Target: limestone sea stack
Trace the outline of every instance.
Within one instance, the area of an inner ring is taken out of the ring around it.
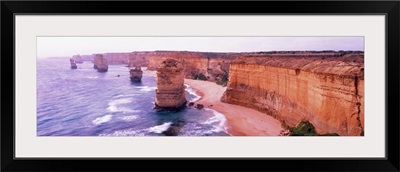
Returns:
[[[157,83],[156,96],[155,101],[156,109],[161,110],[178,110],[184,108],[186,105],[185,93],[184,80],[184,69],[183,65],[179,62],[173,59],[167,59],[161,63],[157,70]]]
[[[78,53],[77,55],[75,55],[71,58],[77,63],[83,63],[83,59]]]
[[[138,66],[135,68],[130,70],[130,77],[131,81],[136,82],[140,82],[142,78],[143,71],[142,71],[140,66]]]
[[[94,62],[94,68],[97,69],[98,72],[107,72],[108,70],[108,65],[107,61],[103,55],[101,54],[96,54],[94,57],[93,64]]]
[[[77,69],[77,66],[74,60],[71,58],[70,61],[71,69]]]

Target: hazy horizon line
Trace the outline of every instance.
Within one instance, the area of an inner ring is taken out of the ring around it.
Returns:
[[[270,52],[316,52],[331,51],[336,52],[345,51],[364,52],[363,50],[330,50],[326,49],[328,50],[277,50],[257,51],[242,51],[238,52],[234,51],[227,52],[229,51],[200,51],[180,50],[150,50],[130,51],[125,51],[111,52],[97,53],[85,54],[81,54],[79,53],[68,56],[53,56],[39,57],[39,56],[36,58],[71,58],[76,55],[84,56],[88,55],[103,54],[122,53],[126,53],[145,52],[189,52],[208,53],[251,53]]]

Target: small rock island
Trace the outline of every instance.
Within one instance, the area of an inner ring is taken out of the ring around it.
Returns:
[[[159,110],[177,110],[181,109],[185,107],[187,101],[185,97],[184,76],[184,69],[183,65],[179,62],[173,59],[167,59],[162,62],[159,66],[157,70],[157,85],[155,101],[155,108]]]
[[[140,82],[142,78],[143,71],[142,71],[140,66],[136,66],[135,68],[130,70],[130,80],[133,82]]]
[[[71,58],[70,61],[71,69],[77,69],[77,66],[74,60]]]

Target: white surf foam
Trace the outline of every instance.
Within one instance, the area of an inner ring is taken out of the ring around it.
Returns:
[[[119,107],[112,105],[108,107],[107,110],[109,110],[111,112],[115,112],[130,113],[138,113],[142,111],[138,110],[134,110],[129,108],[123,107]]]
[[[107,111],[108,110],[111,112],[117,112],[118,110],[117,106],[113,105],[109,105],[109,107],[107,107]]]
[[[125,107],[118,107],[118,105],[125,104],[133,102],[133,98],[121,98],[123,99],[118,99],[110,101],[108,104],[109,106],[106,108],[111,112],[115,112],[132,113],[137,113],[141,111],[139,110],[135,110]]]
[[[129,103],[133,101],[133,98],[123,98],[121,99],[111,100],[109,103],[109,104],[114,105],[125,104]]]
[[[134,130],[128,129],[130,130],[121,130],[115,131],[112,133],[107,133],[101,134],[98,136],[145,136],[145,132],[144,134],[143,130]]]
[[[215,125],[213,130],[210,131],[216,132],[220,132],[222,131],[227,132],[226,119],[224,115],[214,110],[207,108],[205,108],[205,110],[212,111],[214,116],[206,120],[203,124],[216,124],[216,127]]]
[[[120,117],[121,120],[126,121],[133,121],[137,119],[139,117],[135,115],[129,115],[131,116],[126,116]]]
[[[161,125],[155,126],[148,129],[148,131],[155,133],[161,133],[165,131],[169,128],[172,123],[173,122],[169,122],[165,123]]]
[[[154,87],[146,86],[138,86],[140,87],[137,87],[141,89],[138,91],[146,92],[153,91],[157,89],[157,87],[153,86]]]
[[[92,123],[96,125],[97,125],[108,122],[109,121],[112,119],[112,115],[104,115],[106,116],[99,117],[93,120]]]
[[[114,96],[114,98],[119,98],[126,97],[124,98],[131,97],[138,95],[138,93],[134,93],[132,94],[119,94]]]
[[[188,85],[189,84],[184,84],[186,87],[186,89],[185,89],[189,94],[194,96],[195,97],[188,101],[190,102],[194,102],[200,99],[202,97],[198,95],[197,95],[195,90]]]

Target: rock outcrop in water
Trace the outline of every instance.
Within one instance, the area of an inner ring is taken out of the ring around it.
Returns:
[[[183,65],[179,62],[173,59],[167,59],[162,62],[159,66],[157,70],[157,85],[155,101],[156,109],[163,110],[177,110],[185,107],[187,102],[185,98],[184,75],[184,69]]]
[[[143,71],[142,71],[140,66],[139,66],[135,67],[136,68],[130,70],[130,80],[134,82],[136,82],[141,81],[142,77]]]
[[[77,55],[75,55],[71,58],[77,63],[83,63],[83,59],[78,53]]]
[[[77,69],[77,66],[74,60],[71,58],[70,61],[71,69]]]
[[[285,125],[291,127],[295,127],[303,120],[308,121],[314,126],[318,133],[336,133],[340,135],[353,136],[357,136],[364,135],[364,57],[356,54],[347,54],[347,55],[319,57],[315,55],[308,57],[288,57],[288,55],[280,56],[246,57],[232,61],[230,68],[230,73],[228,87],[220,101],[248,107],[256,109],[274,117],[279,120]]]
[[[177,121],[171,124],[169,128],[165,131],[162,132],[161,135],[166,136],[178,136],[180,131],[185,124],[185,122],[181,120],[180,120],[178,121]]]
[[[174,59],[182,63],[185,69],[184,74],[185,78],[196,79],[200,76],[204,76],[205,80],[224,83],[227,81],[229,70],[229,65],[230,61],[249,53],[223,53],[201,52],[177,51],[155,51],[151,52],[145,51],[139,51],[141,52],[119,53],[106,53],[102,54],[106,59],[109,64],[125,64],[129,67],[135,67],[139,65],[143,67],[148,67],[148,70],[156,70],[161,62],[167,59]],[[91,57],[87,55],[82,55],[83,59],[87,59]]]
[[[94,62],[94,68],[97,69],[98,72],[107,72],[108,70],[108,63],[104,56],[101,54],[96,54],[94,57],[93,64]]]

